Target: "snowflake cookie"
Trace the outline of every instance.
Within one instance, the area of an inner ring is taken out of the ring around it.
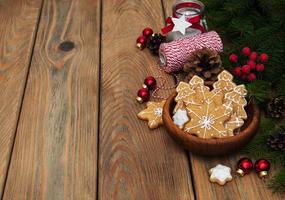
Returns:
[[[210,180],[211,182],[215,182],[219,184],[220,185],[225,185],[226,183],[227,182],[232,180],[233,179],[231,175],[231,168],[228,167],[220,164],[219,164],[215,167],[210,169],[209,172],[210,176]]]
[[[229,119],[229,118],[232,113],[232,107],[228,104],[223,104],[219,106],[216,105],[213,100],[207,100],[205,103],[200,106],[192,105],[191,105],[187,107],[188,113],[191,119],[185,126],[184,131],[185,131],[191,134],[197,135],[197,136],[205,139],[212,138],[221,138],[228,137],[227,130],[224,125],[224,122]]]
[[[164,100],[165,101],[157,102],[148,102],[147,104],[147,108],[139,113],[137,115],[139,119],[148,121],[148,125],[150,129],[154,129],[159,127],[159,126],[163,124],[162,116],[163,108],[164,105],[166,101]]]
[[[189,118],[187,114],[187,111],[182,109],[178,109],[174,116],[173,117],[174,124],[178,126],[181,129],[183,129],[185,123],[189,121]]]

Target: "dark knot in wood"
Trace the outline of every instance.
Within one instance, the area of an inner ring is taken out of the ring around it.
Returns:
[[[75,46],[73,42],[69,41],[65,41],[63,42],[59,45],[59,49],[66,52],[71,51]]]

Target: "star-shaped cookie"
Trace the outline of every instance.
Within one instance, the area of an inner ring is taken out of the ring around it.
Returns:
[[[231,168],[228,167],[220,164],[219,164],[215,167],[210,169],[209,172],[210,176],[210,180],[211,182],[215,182],[219,184],[219,185],[223,185],[227,182],[232,180],[231,172]]]
[[[187,114],[187,111],[183,109],[178,109],[174,116],[173,117],[174,124],[178,126],[181,129],[183,129],[185,123],[189,121],[189,118]]]
[[[159,127],[159,126],[163,124],[162,116],[163,108],[164,105],[166,101],[164,100],[160,102],[148,102],[147,104],[147,108],[139,113],[137,115],[139,119],[148,121],[148,125],[150,129],[154,129]]]

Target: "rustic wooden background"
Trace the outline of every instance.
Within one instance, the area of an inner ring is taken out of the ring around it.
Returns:
[[[237,178],[223,187],[208,182],[208,169],[219,163],[225,164],[234,168],[239,155],[220,158],[208,158],[195,156],[182,149],[168,137],[163,127],[152,132],[148,130],[146,123],[137,120],[136,115],[143,107],[135,102],[136,92],[146,75],[163,75],[170,85],[174,84],[174,80],[157,69],[157,59],[146,51],[142,52],[135,48],[135,40],[145,26],[150,26],[157,32],[164,24],[165,17],[170,15],[173,0],[20,0],[0,0],[0,174],[0,198],[10,200],[39,199],[121,199],[125,200],[130,199],[148,200],[153,199],[171,200],[198,199],[204,200],[239,199],[253,200],[258,199],[283,199],[280,195],[271,193],[266,187],[266,182],[262,181],[254,174],[241,178]]]

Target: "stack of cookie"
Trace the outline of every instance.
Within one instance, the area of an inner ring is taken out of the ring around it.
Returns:
[[[174,110],[173,121],[179,128],[190,134],[192,134],[205,139],[212,138],[224,138],[233,136],[238,133],[239,128],[244,124],[244,120],[247,119],[247,114],[244,108],[247,104],[245,97],[247,93],[244,85],[236,85],[233,81],[233,76],[225,70],[218,75],[218,80],[213,84],[213,88],[211,91],[209,87],[204,85],[204,80],[198,76],[194,76],[189,83],[181,82],[176,89],[177,93],[175,100],[177,104]]]

